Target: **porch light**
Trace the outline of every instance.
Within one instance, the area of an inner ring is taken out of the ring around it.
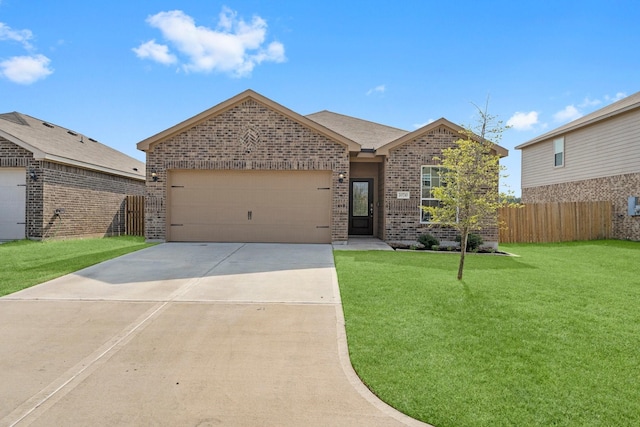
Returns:
[[[29,172],[29,176],[32,181],[37,181],[38,179],[37,175],[35,171],[36,170],[31,169]]]
[[[339,180],[338,179],[339,183],[343,183],[345,178],[345,174],[346,173],[342,172],[341,173],[340,172],[338,176]]]
[[[158,181],[158,177],[156,172],[154,170],[151,174],[151,177],[154,182],[157,182]]]

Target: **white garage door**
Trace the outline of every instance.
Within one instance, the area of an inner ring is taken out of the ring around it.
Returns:
[[[332,240],[330,227],[332,202],[331,189],[331,171],[170,171],[168,187],[168,241],[252,242],[328,243]]]
[[[26,172],[24,168],[0,168],[0,240],[13,240],[25,238],[26,191]]]

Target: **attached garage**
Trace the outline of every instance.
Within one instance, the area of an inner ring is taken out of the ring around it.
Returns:
[[[332,171],[208,170],[170,170],[168,174],[168,205],[167,220],[168,240],[173,241],[261,242],[304,243],[331,243]]]
[[[16,240],[25,238],[26,192],[26,173],[25,168],[0,168],[0,240]]]
[[[360,149],[359,144],[252,91],[248,90],[137,144],[138,149],[146,152],[148,176],[145,201],[145,236],[150,241],[273,242],[278,243],[329,243],[347,240],[349,193],[349,153]]]

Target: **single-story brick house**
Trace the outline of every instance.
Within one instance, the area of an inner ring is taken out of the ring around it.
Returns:
[[[420,234],[430,232],[444,241],[454,241],[454,230],[439,228],[430,229],[428,220],[419,207],[430,202],[430,187],[437,184],[437,163],[433,158],[460,137],[461,127],[443,118],[411,132],[326,111],[303,116],[251,90],[247,90],[189,119],[138,143],[138,149],[147,152],[146,234],[147,240],[170,241],[275,242],[345,242],[350,235],[376,236],[386,241],[415,241]],[[483,231],[485,243],[497,245],[497,228]],[[506,157],[507,150],[495,145],[497,153]]]
[[[522,202],[527,203],[601,201],[611,201],[613,208],[612,229],[614,238],[640,240],[640,91],[632,95],[539,136],[516,147],[522,151]]]
[[[79,133],[18,112],[0,114],[0,210],[0,240],[34,239],[120,235],[125,231],[124,199],[126,195],[143,195],[145,187],[144,163],[137,160]]]

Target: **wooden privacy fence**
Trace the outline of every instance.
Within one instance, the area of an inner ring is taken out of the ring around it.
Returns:
[[[125,208],[126,216],[126,235],[144,236],[144,196],[127,195],[126,198],[126,204]]]
[[[541,243],[612,238],[612,207],[611,202],[570,202],[568,203],[549,203],[527,204],[520,208],[502,207],[499,211],[499,218],[501,223],[499,239],[500,243]]]

